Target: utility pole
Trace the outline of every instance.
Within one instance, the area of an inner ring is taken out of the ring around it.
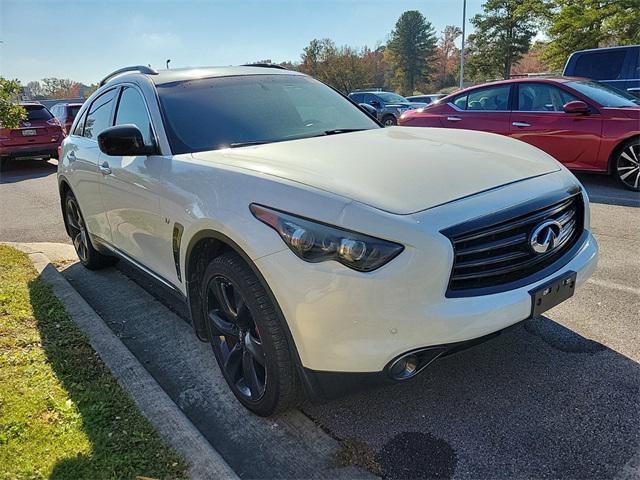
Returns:
[[[460,89],[464,88],[464,66],[465,60],[464,56],[465,52],[465,38],[466,16],[466,0],[463,0],[463,8],[462,31],[461,55],[460,66]]]

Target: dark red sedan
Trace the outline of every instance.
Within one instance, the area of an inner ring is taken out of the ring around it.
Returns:
[[[399,125],[406,126],[445,127],[486,131],[514,137],[542,149],[573,170],[611,173],[631,190],[640,191],[640,108],[634,96],[591,80],[564,77],[560,78],[526,78],[501,81],[461,90],[443,99],[437,104],[423,109],[405,112],[400,118]]]

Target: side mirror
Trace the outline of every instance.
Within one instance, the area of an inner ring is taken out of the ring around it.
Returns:
[[[576,100],[577,101],[571,101],[567,103],[563,106],[564,113],[575,114],[588,114],[590,111],[588,106],[585,102]]]
[[[381,105],[379,101],[375,100],[374,100],[370,102],[370,106],[371,105],[376,108],[380,108]]]
[[[138,127],[132,124],[125,124],[111,127],[104,130],[98,135],[98,144],[101,151],[107,155],[112,156],[128,156],[149,155],[157,153],[157,148],[152,146],[145,145],[142,134]]]
[[[368,115],[377,120],[377,112],[375,108],[371,105],[364,103],[359,103],[359,105]]]

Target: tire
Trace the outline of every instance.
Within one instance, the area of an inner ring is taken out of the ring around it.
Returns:
[[[385,127],[398,125],[397,124],[397,120],[395,116],[391,115],[387,115],[382,118],[382,122]]]
[[[72,192],[68,191],[65,196],[64,207],[64,212],[66,224],[68,228],[69,235],[72,240],[74,247],[82,265],[91,270],[96,270],[110,266],[117,262],[117,258],[112,256],[103,255],[94,248],[86,228],[83,216],[76,198]]]
[[[612,175],[626,188],[636,192],[640,191],[640,138],[635,138],[623,144],[616,152],[612,164]]]
[[[10,159],[9,157],[0,157],[0,171],[6,171],[9,163]]]
[[[262,284],[244,260],[236,252],[228,252],[213,259],[206,268],[200,288],[203,308],[210,342],[220,369],[232,392],[245,407],[260,416],[269,416],[289,409],[299,402],[301,390],[291,349],[285,333],[283,319]]]

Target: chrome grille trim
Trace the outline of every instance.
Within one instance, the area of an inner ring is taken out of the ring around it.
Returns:
[[[454,250],[454,262],[446,296],[467,296],[488,294],[515,288],[538,274],[549,267],[571,250],[583,233],[583,215],[584,209],[581,193],[577,190],[565,193],[562,197],[533,202],[453,227],[442,232],[451,240]],[[562,231],[556,240],[556,246],[550,251],[542,254],[533,252],[529,245],[529,237],[535,227],[546,220],[554,220],[562,225]]]

